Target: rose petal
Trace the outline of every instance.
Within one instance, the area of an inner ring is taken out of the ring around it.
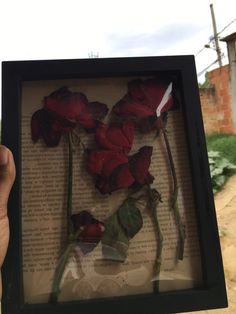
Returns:
[[[87,99],[85,95],[81,93],[73,93],[66,87],[62,87],[44,98],[44,108],[56,114],[61,117],[69,120],[74,122],[78,121],[79,118],[81,114],[85,109],[88,104],[88,103]]]
[[[100,222],[97,223],[88,225],[86,225],[84,229],[80,235],[78,240],[78,244],[83,253],[86,254],[92,251],[97,245],[101,239],[104,231],[104,224],[103,224]]]
[[[107,114],[109,110],[106,104],[98,102],[89,102],[88,105],[88,109],[92,116],[94,120],[98,120],[100,121],[104,119]]]
[[[93,118],[90,112],[85,109],[84,110],[79,116],[77,119],[78,123],[79,121],[80,126],[81,126],[85,129],[94,129],[96,126],[96,122]]]
[[[98,243],[101,239],[102,234],[104,230],[104,226],[102,223],[98,222],[96,223],[90,224],[85,226],[79,237],[79,239],[81,242],[94,243]]]
[[[98,128],[96,130],[95,138],[99,145],[103,148],[116,151],[122,151],[127,154],[130,150],[133,142],[134,136],[134,127],[133,123],[129,122],[126,122],[125,124],[119,125],[108,126],[104,124],[100,124]]]
[[[140,80],[133,80],[128,83],[128,91],[126,95],[113,107],[113,112],[127,120],[134,120],[141,132],[149,132],[154,129],[160,127],[160,121],[156,122],[157,117],[156,112],[157,107],[159,106],[170,85],[170,81],[163,79],[158,79],[154,79]],[[167,99],[166,103],[164,102],[160,109],[160,113],[164,113],[173,108],[174,104],[172,92]],[[147,124],[150,122],[150,125]]]
[[[84,210],[77,214],[73,214],[71,217],[71,218],[73,225],[75,231],[79,230],[81,226],[92,224],[97,222],[97,221],[88,211]]]
[[[97,150],[99,151],[88,151],[87,158],[87,171],[91,174],[101,174],[103,168],[104,162],[106,162],[107,159],[109,155],[109,151],[101,150]]]
[[[150,166],[152,153],[153,148],[149,146],[143,146],[139,151],[139,152],[130,157],[129,163],[131,172],[137,183],[142,184],[147,184],[150,179],[150,174],[148,170]]]
[[[151,108],[155,111],[160,103],[168,87],[170,82],[167,82],[156,79],[148,79],[143,82],[142,88],[144,93],[146,97],[146,101]],[[171,96],[165,105],[162,109],[161,112],[165,112],[171,109],[171,108],[173,104],[173,97]]]
[[[126,165],[121,165],[115,172],[112,176],[112,182],[113,190],[130,187],[134,182],[135,180],[131,173],[130,169],[128,164],[124,164]]]
[[[104,224],[96,219],[88,212],[84,210],[77,214],[72,215],[71,218],[73,224],[74,230],[76,233],[79,229],[81,232],[78,237],[77,241],[80,248],[84,254],[91,252],[96,246],[101,239],[103,233],[105,229]]]
[[[110,176],[115,169],[119,166],[123,164],[129,163],[128,162],[128,157],[124,154],[120,152],[119,152],[111,151],[109,157],[104,163],[102,173],[102,175],[106,176]]]
[[[109,177],[105,176],[98,176],[96,179],[96,188],[103,194],[110,194],[115,191],[120,189],[129,187],[133,184],[135,180],[130,171],[129,166],[128,164],[123,164],[119,166],[118,166]]]
[[[87,165],[87,171],[91,174],[100,174],[108,177],[113,171],[116,168],[121,164],[128,163],[128,159],[126,155],[120,152],[111,151],[105,150],[98,150],[96,151],[92,151],[88,152]]]
[[[117,190],[122,188],[126,188],[133,184],[135,180],[129,168],[127,155],[121,152],[112,151],[104,150],[99,151],[90,151],[88,154],[87,167],[87,171],[92,175],[95,182],[96,188],[103,194],[109,194]]]
[[[47,146],[52,146],[50,147],[56,146],[58,145],[61,137],[62,131],[62,127],[61,129],[60,125],[56,119],[47,111],[43,109],[40,109],[33,114],[31,121],[31,131],[32,139],[35,143],[41,136],[44,140]]]
[[[139,102],[134,100],[131,98],[127,96],[126,96],[122,99],[116,104],[115,105],[112,110],[115,114],[129,118],[143,118],[154,114],[154,110],[145,105]]]
[[[124,153],[128,153],[130,150],[132,146],[134,138],[134,124],[131,122],[126,122],[121,125],[122,126],[113,127],[109,128],[108,132],[108,137],[117,147],[122,148],[122,149]]]

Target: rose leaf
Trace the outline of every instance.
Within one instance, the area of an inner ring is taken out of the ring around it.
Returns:
[[[116,212],[109,217],[106,220],[104,224],[105,224],[105,230],[102,237],[102,250],[104,258],[107,259],[117,261],[124,262],[127,256],[127,252],[129,244],[129,239],[125,233],[124,229],[122,227],[119,222]]]
[[[138,232],[142,227],[143,223],[143,221],[141,213],[139,209],[135,206],[134,202],[130,201],[126,201],[119,207],[118,211],[118,215],[119,221],[121,225],[124,229],[126,234],[129,238],[133,238]]]

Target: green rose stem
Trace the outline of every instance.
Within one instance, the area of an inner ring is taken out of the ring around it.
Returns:
[[[59,294],[60,292],[60,286],[61,280],[65,270],[66,265],[71,253],[74,248],[77,239],[82,231],[80,230],[69,236],[67,245],[60,259],[55,272],[52,287],[52,291],[51,293],[49,302],[53,304],[57,303]]]
[[[154,292],[159,292],[159,288],[160,280],[159,275],[160,277],[160,272],[162,261],[163,238],[162,232],[160,226],[157,214],[157,207],[161,199],[159,194],[155,189],[151,189],[150,185],[148,185],[147,193],[148,195],[148,209],[150,210],[155,231],[157,248],[156,249],[156,257],[154,263],[153,270],[155,278],[154,277],[153,284],[153,288]]]
[[[52,291],[51,293],[49,302],[52,303],[57,303],[58,296],[60,292],[60,285],[63,274],[69,257],[74,245],[74,243],[76,240],[76,236],[78,236],[78,234],[73,234],[73,228],[71,220],[72,210],[72,198],[73,170],[73,142],[72,133],[68,133],[68,176],[67,199],[67,244],[65,249],[60,259],[57,267],[55,272],[52,287]]]
[[[74,243],[69,243],[66,247],[65,251],[64,252],[61,257],[55,272],[54,277],[52,288],[52,292],[51,293],[49,302],[54,304],[57,303],[59,294],[60,292],[60,285],[62,277],[63,276],[66,265],[71,252],[74,246]]]
[[[182,222],[179,210],[177,201],[178,197],[178,186],[176,173],[173,159],[171,151],[166,129],[163,128],[162,131],[163,136],[168,156],[171,171],[173,182],[173,189],[172,202],[171,200],[172,209],[174,212],[178,230],[178,235],[179,239],[178,242],[177,255],[179,260],[183,260],[184,250],[184,244],[186,235],[185,234],[185,228],[183,223]]]

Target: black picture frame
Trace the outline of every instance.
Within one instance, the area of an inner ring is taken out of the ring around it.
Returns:
[[[215,210],[208,163],[207,154],[194,59],[194,56],[170,56],[166,57],[109,58],[105,59],[57,60],[35,61],[11,61],[2,63],[2,144],[10,148],[14,155],[17,172],[16,180],[10,197],[8,210],[11,234],[8,252],[2,269],[3,275],[3,293],[2,308],[3,314],[63,314],[67,313],[74,314],[79,312],[84,314],[101,313],[120,313],[127,314],[134,313],[139,314],[150,313],[170,313],[227,307],[227,301],[222,261]],[[52,80],[84,78],[91,78],[148,75],[155,75],[156,72],[170,73],[178,74],[181,79],[182,95],[184,104],[184,118],[194,194],[197,218],[203,276],[203,284],[201,288],[169,292],[164,292],[130,296],[68,302],[54,305],[44,304],[26,305],[23,301],[22,273],[21,216],[21,151],[20,119],[21,89],[23,81]]]

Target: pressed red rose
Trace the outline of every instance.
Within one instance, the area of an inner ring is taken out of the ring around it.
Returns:
[[[108,110],[106,105],[98,102],[93,102],[89,103],[86,96],[82,93],[76,92],[72,92],[66,87],[62,87],[44,98],[44,108],[60,117],[76,123],[78,122],[83,128],[87,129],[91,129],[96,127],[96,120],[99,115],[100,119],[104,118]]]
[[[131,119],[135,121],[142,132],[148,132],[154,129],[158,129],[163,127],[162,114],[170,110],[173,106],[172,83],[159,80],[160,79],[149,79],[145,80],[134,80],[128,83],[128,92],[113,108],[114,113],[127,119]]]
[[[149,172],[149,168],[151,163],[151,159],[153,148],[150,146],[144,146],[135,154],[131,156],[130,155],[129,162],[130,170],[132,174],[135,179],[135,182],[142,185],[145,184],[149,184],[153,182],[154,178]]]
[[[31,121],[32,140],[36,141],[42,136],[48,146],[54,146],[58,145],[62,134],[72,131],[78,124],[87,130],[94,129],[97,125],[97,120],[104,118],[107,113],[108,109],[106,105],[98,102],[89,102],[84,94],[75,92],[71,92],[68,88],[62,87],[44,98],[44,107],[33,114]]]
[[[132,146],[134,138],[134,124],[131,122],[125,122],[125,123],[117,125],[110,125],[110,126],[101,123],[97,129],[96,130],[95,137],[97,142],[101,147],[102,148],[115,151],[122,151],[127,154],[130,150]]]
[[[128,157],[124,154],[121,152],[112,151],[106,150],[97,150],[93,151],[89,151],[88,154],[87,165],[87,169],[89,173],[102,175],[107,176],[111,175],[111,174],[119,165],[123,164],[128,163]]]
[[[128,157],[124,153],[116,151],[102,150],[97,150],[95,151],[89,151],[87,161],[87,171],[93,176],[96,186],[102,194],[107,194],[119,189],[128,187],[135,181],[129,170],[128,161]]]
[[[105,176],[97,176],[95,179],[95,185],[98,190],[103,194],[109,194],[117,190],[130,187],[134,182],[135,181],[130,171],[129,166],[128,164],[124,164],[119,166],[118,166],[109,177]]]
[[[127,188],[134,184],[147,184],[152,182],[154,178],[150,174],[148,170],[150,166],[151,160],[152,151],[152,147],[145,146],[140,149],[139,152],[129,157],[123,153],[114,151],[105,150],[91,151],[88,153],[87,166],[87,171],[93,176],[95,183],[96,188],[103,194],[111,193],[119,189]]]
[[[97,245],[101,239],[103,233],[105,229],[104,224],[93,217],[89,212],[85,211],[81,211],[80,213],[72,215],[71,218],[73,225],[74,229],[74,233],[81,229],[81,232],[78,237],[77,241],[80,248],[83,253],[86,254],[92,251]]]
[[[31,121],[31,131],[32,139],[35,143],[41,136],[44,140],[47,146],[57,146],[60,140],[62,133],[65,133],[70,131],[74,129],[76,125],[76,124],[68,120],[56,117],[51,113],[48,111],[44,109],[40,109],[33,114]]]

